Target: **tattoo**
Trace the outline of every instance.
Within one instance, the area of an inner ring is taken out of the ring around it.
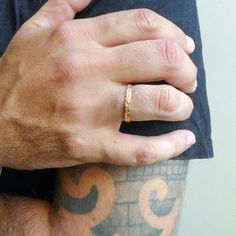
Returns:
[[[76,232],[76,235],[91,236],[167,236],[175,234],[177,220],[183,194],[187,172],[188,161],[182,161],[172,160],[164,163],[147,166],[137,167],[118,167],[105,164],[95,165],[87,165],[60,170],[58,180],[58,191],[54,206],[56,213],[66,221],[63,225],[65,231],[69,235]]]
[[[69,195],[71,194],[65,193],[64,198],[66,201],[61,202],[62,207],[74,214],[80,215],[83,214],[87,214],[93,210],[96,206],[97,201],[98,197],[98,191],[96,186],[93,186],[91,189],[90,193],[86,197],[79,199],[81,198],[76,198]]]

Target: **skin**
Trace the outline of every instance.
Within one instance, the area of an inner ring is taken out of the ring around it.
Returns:
[[[119,165],[132,166],[155,163],[175,157],[183,152],[195,143],[195,137],[193,133],[187,130],[178,130],[161,136],[145,137],[126,134],[119,132],[120,124],[124,118],[124,106],[127,83],[138,83],[165,80],[169,85],[148,85],[138,84],[133,87],[131,121],[157,120],[176,121],[188,119],[193,109],[192,101],[186,93],[194,92],[196,88],[196,75],[197,71],[188,54],[194,50],[194,43],[176,26],[166,19],[147,9],[134,10],[115,13],[88,19],[72,20],[76,12],[83,9],[90,1],[64,0],[50,0],[27,22],[20,29],[10,43],[0,61],[0,138],[0,165],[13,168],[32,169],[73,166],[85,163],[97,163],[102,162]]]
[[[119,167],[106,164],[78,166],[59,170],[58,177],[57,191],[55,197],[54,203],[50,206],[48,203],[31,199],[9,196],[2,196],[0,199],[0,219],[5,219],[0,221],[0,225],[1,235],[8,236],[23,235],[38,236],[36,235],[55,236],[116,236],[171,236],[176,235],[177,231],[176,223],[177,223],[183,195],[188,166],[188,161],[173,160],[158,164],[142,167]]]
[[[116,235],[129,236],[129,235],[136,236],[140,235],[145,236],[168,236],[176,234],[176,222],[178,217],[185,185],[188,163],[187,161],[170,161],[160,164],[156,164],[143,167],[121,167],[104,164],[98,165],[89,165],[64,169],[59,171],[58,178],[58,189],[53,206],[54,214],[53,218],[60,218],[53,223],[54,228],[59,227],[57,234],[62,235],[112,236]]]
[[[119,126],[124,117],[124,100],[127,84],[165,80],[169,85],[135,85],[133,88],[131,121],[153,120],[180,121],[190,117],[193,107],[192,100],[185,94],[196,91],[196,68],[188,56],[194,49],[194,42],[175,25],[150,10],[143,9],[114,13],[90,19],[72,20],[75,14],[88,5],[89,1],[59,0],[51,0],[18,31],[0,61],[0,137],[5,137],[0,140],[0,165],[9,167],[26,169],[73,166],[85,163],[108,163],[79,166],[58,171],[58,191],[53,205],[31,199],[9,196],[0,196],[0,220],[1,235],[105,235],[109,236],[130,235],[135,229],[135,235],[156,235],[165,236],[174,234],[175,223],[179,212],[187,166],[186,162],[176,161],[159,164],[180,154],[196,142],[194,134],[187,130],[180,130],[157,137],[144,137],[119,133]],[[137,165],[141,167],[122,167]],[[125,217],[129,215],[128,224]],[[130,183],[133,174],[135,178]],[[131,221],[136,223],[135,228]],[[132,174],[127,178],[127,173]]]

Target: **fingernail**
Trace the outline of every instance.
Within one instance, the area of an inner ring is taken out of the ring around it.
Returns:
[[[188,49],[190,53],[194,51],[195,47],[195,45],[194,41],[191,37],[187,36],[186,35],[186,40],[188,48]]]
[[[196,79],[194,87],[194,91],[197,89],[198,85],[198,83]]]
[[[194,134],[193,134],[189,134],[186,138],[186,149],[190,148],[194,143],[195,145],[196,139]]]

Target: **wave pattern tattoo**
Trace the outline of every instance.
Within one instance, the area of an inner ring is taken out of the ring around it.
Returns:
[[[90,166],[89,165],[61,170],[59,175],[60,183],[57,200],[57,207],[60,214],[65,221],[64,225],[68,225],[67,232],[63,235],[88,236],[170,236],[174,235],[176,223],[181,203],[182,194],[184,190],[186,174],[187,174],[188,161],[168,161],[170,162],[143,167],[117,167],[103,164]]]
[[[71,179],[67,171],[61,171],[60,176],[61,182],[61,186],[63,190],[67,196],[64,195],[63,199],[66,200],[61,202],[61,206],[69,213],[71,218],[76,218],[77,231],[77,235],[94,236],[94,235],[91,231],[92,228],[101,223],[107,218],[111,211],[115,202],[115,187],[113,183],[113,179],[111,175],[107,172],[97,167],[92,167],[84,170],[77,185]],[[109,195],[107,191],[108,191],[109,189]]]
[[[162,230],[160,236],[170,236],[172,231],[173,231],[178,214],[181,200],[177,196],[174,206],[170,212],[165,216],[159,216],[155,214],[152,210],[150,206],[150,198],[151,194],[155,191],[157,194],[158,199],[162,201],[166,200],[168,197],[168,186],[166,182],[159,178],[155,178],[157,179],[152,179],[146,182],[143,187],[140,194],[139,199],[139,205],[140,211],[145,220],[151,227]]]

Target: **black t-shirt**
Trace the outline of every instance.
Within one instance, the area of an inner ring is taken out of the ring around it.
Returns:
[[[191,55],[191,59],[198,68],[198,87],[196,92],[191,95],[194,105],[194,110],[191,117],[187,121],[177,122],[151,121],[140,122],[122,123],[120,130],[127,133],[150,136],[154,135],[158,135],[179,129],[187,129],[193,131],[196,136],[197,141],[195,145],[177,158],[180,159],[197,159],[213,157],[213,153],[211,137],[211,131],[210,116],[206,90],[206,83],[202,55],[202,49],[198,19],[196,3],[195,0],[131,0],[127,1],[121,0],[94,0],[84,11],[76,16],[82,18],[95,16],[111,12],[137,8],[148,8],[167,18],[179,26],[183,31],[194,39],[196,46],[195,52]],[[0,5],[0,56],[3,53],[12,37],[22,24],[40,8],[44,4],[45,0],[1,0]],[[30,171],[32,172],[4,169],[0,181],[0,191],[18,192],[20,191],[27,195],[34,195],[34,190],[37,196],[44,196],[43,192],[47,191],[51,192],[55,174],[53,170]],[[22,186],[18,185],[17,182],[22,183]]]

